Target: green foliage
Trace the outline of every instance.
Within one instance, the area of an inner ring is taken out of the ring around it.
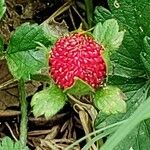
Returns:
[[[129,117],[130,115],[134,113],[135,109],[137,109],[141,102],[142,103],[146,99],[149,88],[149,83],[145,84],[146,80],[147,79],[141,78],[126,78],[114,76],[109,78],[111,80],[111,84],[113,84],[119,86],[125,92],[128,97],[127,104],[127,112],[125,115],[123,114],[108,115],[100,113],[97,118],[95,123],[95,127],[96,129],[100,129],[109,125],[125,119]],[[116,149],[118,148],[118,150],[129,150],[131,146],[135,149],[137,150],[141,150],[140,147],[144,146],[142,145],[147,145],[147,147],[149,147],[149,143],[150,137],[148,132],[149,128],[149,124],[146,122],[144,121],[140,124],[123,140],[121,142]],[[145,142],[144,143],[140,140],[142,139],[147,139],[143,141]]]
[[[112,85],[114,85],[121,88],[122,91],[126,94],[127,98],[126,102],[127,104],[127,111],[125,115],[124,114],[124,118],[128,118],[140,104],[141,103],[146,100],[147,96],[147,93],[149,89],[149,82],[147,82],[147,79],[143,78],[128,78],[117,76],[109,76],[109,81],[108,83]]]
[[[147,34],[147,37],[150,33],[149,25],[150,23],[149,9],[150,9],[149,1],[147,0],[141,1],[135,0],[134,2],[125,0],[125,1],[118,2],[119,4],[117,8],[116,5],[117,1],[113,0],[109,0],[109,3],[112,14],[107,10],[105,9],[100,9],[103,7],[97,7],[97,8],[95,12],[95,20],[97,23],[101,21],[103,22],[107,19],[113,18],[117,20],[121,29],[126,31],[122,45],[115,55],[114,55],[112,59],[115,63],[115,70],[114,70],[117,75],[123,76],[127,76],[131,77],[132,76],[137,76],[135,77],[141,76],[145,74],[145,70],[143,69],[143,65],[139,55],[143,48],[143,39]]]
[[[150,145],[150,138],[149,131],[150,129],[149,120],[145,121],[141,121],[146,118],[139,116],[143,113],[149,115],[149,110],[147,108],[149,104],[145,105],[149,92],[150,83],[148,78],[150,68],[149,61],[149,38],[144,36],[150,36],[150,27],[149,29],[150,19],[149,12],[150,8],[150,4],[149,0],[137,1],[139,0],[131,1],[125,0],[123,1],[109,0],[109,4],[111,12],[101,7],[97,7],[95,11],[95,22],[99,23],[99,21],[103,22],[108,19],[114,19],[118,22],[121,29],[126,31],[122,44],[119,49],[112,55],[111,60],[114,66],[113,70],[113,74],[108,78],[109,84],[119,86],[122,90],[127,96],[127,110],[126,114],[120,117],[116,118],[116,123],[120,118],[120,120],[125,119],[130,117],[127,124],[119,128],[115,134],[110,137],[111,144],[108,142],[109,147],[110,148],[106,147],[107,150],[112,150],[110,149],[119,150],[129,150],[130,148],[138,150],[148,150]],[[104,124],[106,117],[103,122],[99,121],[100,124]],[[114,144],[116,147],[116,144],[120,144],[114,149]],[[142,139],[145,139],[143,144]],[[140,103],[142,106],[139,107]],[[147,116],[148,119],[150,116]],[[122,128],[123,134],[121,131]],[[105,143],[104,146],[105,149]]]
[[[150,78],[150,38],[146,36],[144,39],[144,50],[145,51],[141,52],[141,57],[144,65],[149,76]]]
[[[113,19],[109,19],[107,20],[102,24],[101,22],[97,23],[94,29],[93,34],[93,35],[97,42],[101,44],[104,48],[103,57],[105,60],[105,62],[107,66],[107,74],[112,74],[112,67],[110,59],[111,54],[116,50],[118,49],[122,42],[124,35],[124,31],[119,31],[119,26],[117,20]]]
[[[132,146],[132,149],[139,150],[149,150],[150,137],[149,136],[149,129],[146,127],[150,127],[149,126],[148,122],[147,124],[146,121],[141,121],[143,122],[139,124],[136,128],[132,129],[132,131],[125,139],[121,141],[122,142],[113,149],[116,150],[127,150],[131,149]]]
[[[21,143],[20,141],[14,142],[8,137],[4,137],[0,143],[0,150],[29,150],[28,147],[24,148],[22,148]]]
[[[94,92],[94,89],[88,84],[79,78],[77,77],[73,80],[75,80],[73,85],[70,87],[64,90],[64,92],[75,95],[85,95],[91,93],[89,92]]]
[[[35,94],[32,98],[31,105],[33,108],[33,114],[37,117],[42,116],[40,115],[44,115],[47,118],[51,117],[57,113],[60,109],[62,109],[66,102],[66,96],[61,89],[57,87],[57,86],[53,84],[53,85],[50,86],[50,87],[43,90]]]
[[[102,44],[105,50],[108,51],[113,52],[113,51],[118,49],[122,42],[124,35],[124,31],[119,31],[119,26],[117,22],[117,20],[113,19],[109,19],[107,20],[102,24],[101,22],[97,23],[95,28],[94,29],[93,33],[94,37],[98,42],[98,43]]]
[[[124,120],[118,128],[108,128],[109,126],[117,124],[115,123],[114,123],[116,116],[112,115],[114,116],[105,120],[105,125],[101,123],[101,125],[97,128],[99,132],[100,128],[101,130],[105,128],[104,132],[95,136],[92,140],[85,145],[83,149],[86,150],[86,148],[90,148],[93,143],[108,135],[114,133],[112,132],[116,131],[100,149],[101,150],[129,150],[130,148],[138,150],[147,150],[149,149],[149,145],[146,143],[150,142],[150,138],[147,136],[145,136],[146,132],[148,135],[148,131],[145,125],[143,124],[139,124],[141,125],[137,127],[139,128],[135,128],[140,122],[150,117],[150,113],[149,109],[150,105],[150,96],[145,102],[141,104],[135,112],[126,120]],[[123,140],[124,137],[128,135],[132,130],[132,135],[131,135],[127,138],[129,139]],[[121,144],[117,146],[117,145],[121,140],[122,142],[122,144]],[[149,123],[149,120],[148,122],[144,121],[144,123]],[[140,137],[137,137],[137,132],[139,133],[138,136]],[[107,125],[111,123],[113,124],[109,125]],[[119,121],[116,122],[119,123]],[[138,140],[138,144],[137,142]],[[105,126],[107,127],[104,127]],[[118,147],[115,147],[116,146]]]
[[[46,34],[43,30],[42,27],[35,24],[30,25],[29,23],[25,23],[18,27],[12,36],[10,40],[9,47],[8,45],[6,57],[8,66],[13,76],[17,79],[23,78],[24,79],[30,79],[30,75],[33,74],[37,73],[41,68],[49,66],[48,65],[48,61],[47,54],[49,52],[42,50],[44,51],[35,48],[38,46],[37,43],[38,41],[46,46],[52,45],[51,44],[52,39],[48,38]]]
[[[2,18],[6,10],[5,1],[6,0],[0,0],[0,20]]]
[[[122,140],[142,121],[146,119],[150,118],[150,96],[146,101],[141,104],[134,113],[134,114],[130,116],[126,122],[120,126],[117,130],[107,141],[101,149],[102,150],[107,150],[114,149],[117,144]]]
[[[124,100],[125,98],[125,96],[122,91],[118,88],[114,86],[108,86],[98,89],[94,95],[94,103],[95,105],[100,111],[109,115],[112,114],[121,113],[125,113],[126,111],[126,104]]]
[[[108,115],[105,113],[99,112],[99,115],[98,113],[97,117],[95,121],[95,124],[94,125],[96,129],[101,129],[102,128],[110,125],[116,123],[120,121],[123,115],[123,114],[120,113]]]

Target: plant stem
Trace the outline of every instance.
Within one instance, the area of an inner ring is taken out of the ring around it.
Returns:
[[[18,85],[19,89],[20,98],[21,110],[21,116],[20,131],[20,142],[21,142],[23,147],[26,147],[27,139],[27,123],[28,119],[27,112],[27,108],[28,104],[26,98],[25,86],[25,82],[24,79],[20,79],[19,82],[19,87]]]
[[[86,9],[86,14],[89,27],[90,29],[92,27],[93,13],[93,0],[84,0]]]

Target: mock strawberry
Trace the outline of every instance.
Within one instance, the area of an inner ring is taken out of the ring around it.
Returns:
[[[60,87],[64,89],[70,87],[74,84],[74,80],[76,76],[77,77],[81,79],[87,83],[94,88],[95,88],[99,87],[102,83],[106,75],[106,66],[101,54],[102,54],[103,50],[102,46],[95,42],[93,38],[85,34],[81,34],[78,33],[67,36],[61,38],[57,41],[52,49],[49,60],[50,68],[50,74],[54,80]]]

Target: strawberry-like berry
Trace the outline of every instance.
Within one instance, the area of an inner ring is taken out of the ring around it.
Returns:
[[[55,82],[62,88],[67,88],[73,85],[75,77],[77,77],[81,79],[87,83],[94,88],[96,88],[100,86],[100,85],[103,81],[106,75],[106,66],[101,54],[103,52],[103,48],[97,43],[93,40],[93,38],[87,35],[77,33],[72,35],[63,37],[58,40],[55,44],[53,48],[49,59],[50,69],[50,73]]]

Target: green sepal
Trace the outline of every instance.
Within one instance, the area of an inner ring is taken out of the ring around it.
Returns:
[[[117,50],[122,43],[125,31],[119,31],[119,26],[117,20],[113,19],[109,19],[107,20],[102,24],[101,22],[97,23],[93,32],[93,35],[96,41],[101,45],[103,45],[104,49],[108,51],[113,52],[115,50]]]
[[[57,112],[61,110],[65,104],[67,99],[67,97],[59,87],[54,84],[51,84],[50,87],[47,88],[42,90],[43,91],[38,92],[34,95],[33,96],[31,101],[31,105],[33,109],[34,110],[32,110],[35,117],[39,117],[39,116],[43,115],[48,119],[50,117],[54,116]]]
[[[100,111],[109,115],[111,114],[124,113],[126,112],[126,102],[123,100],[126,98],[124,94],[118,87],[114,86],[105,86],[105,87],[98,89],[93,96],[94,98],[94,103],[95,105]]]
[[[95,92],[94,88],[89,85],[89,84],[77,77],[75,77],[74,80],[74,84],[70,87],[65,89],[64,92],[69,94],[78,95],[85,95],[91,93],[91,92]]]
[[[108,75],[111,75],[113,71],[113,68],[111,67],[113,67],[111,63],[109,51],[105,51],[101,54],[106,66],[106,84],[108,80]]]
[[[117,20],[113,19],[109,19],[107,20],[102,24],[101,22],[97,23],[93,32],[93,36],[96,41],[101,45],[102,45],[103,49],[104,49],[102,53],[104,61],[105,61],[106,67],[106,74],[109,75],[107,74],[112,74],[112,67],[110,59],[111,54],[116,50],[117,50],[122,43],[125,31],[119,31],[119,26]]]

